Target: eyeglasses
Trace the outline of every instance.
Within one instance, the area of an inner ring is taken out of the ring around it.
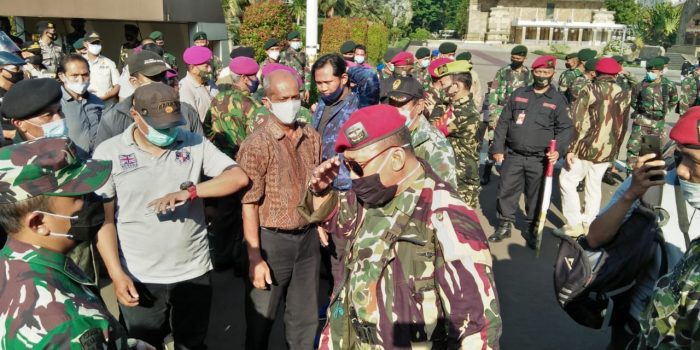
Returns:
[[[364,168],[372,161],[385,152],[393,148],[402,148],[407,146],[406,144],[401,146],[391,146],[383,150],[364,162],[360,163],[354,160],[345,158],[343,161],[346,167],[358,176],[363,178],[364,174]]]

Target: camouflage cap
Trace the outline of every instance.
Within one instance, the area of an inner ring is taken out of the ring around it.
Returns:
[[[75,147],[68,138],[43,138],[0,148],[0,204],[13,203],[41,195],[56,196],[78,196],[93,192],[101,187],[107,180],[111,173],[111,162],[94,160],[82,161],[78,158]]]
[[[452,74],[467,73],[471,71],[472,67],[471,63],[469,61],[460,60],[456,61],[453,61],[442,65],[436,68],[437,76],[441,77]]]

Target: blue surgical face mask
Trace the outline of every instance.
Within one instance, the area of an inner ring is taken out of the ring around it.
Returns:
[[[162,129],[157,129],[150,126],[148,128],[148,133],[144,134],[139,127],[139,130],[147,139],[150,143],[156,146],[161,147],[166,147],[172,144],[175,140],[178,134],[180,129],[176,127],[172,128]]]
[[[66,137],[68,134],[68,130],[65,119],[61,118],[61,119],[50,122],[42,125],[38,125],[28,121],[26,122],[32,125],[42,128],[43,134],[43,138],[55,138]],[[35,136],[30,134],[30,136]]]
[[[327,106],[334,103],[338,100],[341,95],[343,91],[344,86],[343,85],[339,85],[337,89],[332,93],[328,96],[321,94],[321,98]]]
[[[301,42],[295,41],[291,41],[290,44],[291,48],[298,51],[301,47]]]
[[[700,184],[698,184],[683,180],[679,178],[680,185],[683,195],[686,200],[693,208],[700,209]]]
[[[247,84],[247,86],[249,90],[251,93],[255,93],[258,89],[259,85],[259,80],[257,79],[254,80],[250,79],[249,78],[250,84]]]
[[[646,73],[645,78],[648,82],[652,82],[656,80],[657,79],[657,75],[654,73],[650,71]]]

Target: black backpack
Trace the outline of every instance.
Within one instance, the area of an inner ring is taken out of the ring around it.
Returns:
[[[604,246],[594,249],[589,247],[584,235],[577,238],[562,237],[555,264],[554,283],[555,293],[560,306],[578,323],[586,327],[598,329],[623,322],[627,316],[632,293],[639,277],[654,260],[657,250],[662,251],[662,273],[667,269],[664,241],[659,223],[663,211],[658,205],[652,206],[643,202],[619,228],[614,240]]]

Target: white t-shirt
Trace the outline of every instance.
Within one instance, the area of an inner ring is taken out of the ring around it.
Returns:
[[[98,56],[96,60],[92,61],[88,58],[87,59],[89,63],[90,71],[90,83],[87,90],[101,98],[111,89],[115,86],[119,84],[119,73],[114,62],[108,58],[103,56]]]
[[[139,282],[166,284],[188,280],[202,275],[212,269],[205,221],[203,199],[189,201],[166,214],[157,214],[147,207],[148,203],[165,195],[179,190],[183,182],[199,183],[201,174],[214,178],[237,163],[217,149],[211,142],[199,135],[181,129],[176,140],[162,156],[156,157],[138,147],[133,138],[134,123],[124,133],[99,144],[92,158],[112,161],[112,173],[108,181],[96,193],[106,199],[116,198],[116,214],[121,263],[126,272]]]

